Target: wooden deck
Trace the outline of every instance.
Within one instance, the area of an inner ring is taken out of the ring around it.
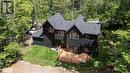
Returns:
[[[58,52],[58,60],[60,61],[67,62],[74,63],[78,64],[85,63],[89,60],[89,55],[85,54],[81,53],[83,54],[75,54],[70,52],[66,52],[64,49],[66,48],[60,48]]]

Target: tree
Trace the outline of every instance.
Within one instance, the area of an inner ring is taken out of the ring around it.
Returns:
[[[98,15],[98,10],[103,3],[103,1],[101,0],[82,0],[81,3],[80,7],[81,13],[82,14],[88,19],[93,19],[98,18],[99,14]]]
[[[100,20],[105,24],[107,24],[104,26],[109,26],[109,29],[116,29],[124,27],[129,23],[129,18],[128,20],[129,16],[128,15],[130,10],[130,6],[129,5],[130,1],[128,0],[123,1],[125,0],[112,0],[114,1],[110,0],[103,0],[103,3],[99,9],[98,12],[100,16]]]
[[[10,18],[10,16],[4,14],[1,14],[2,19],[6,22],[3,22],[1,21],[2,26],[3,30],[2,28],[3,32],[0,34],[4,34],[5,37],[12,36],[13,35],[17,37],[15,38],[18,38],[25,35],[26,31],[30,28],[31,24],[30,25],[29,21],[31,17],[31,13],[32,9],[31,2],[27,0],[11,0],[14,1],[15,13],[14,12],[13,16],[11,16],[13,18]],[[3,28],[4,25],[5,28]]]
[[[15,36],[17,39],[18,41],[20,37],[23,38],[29,28],[30,28],[31,24],[29,23],[30,17],[31,19],[32,6],[30,1],[28,0],[12,0],[10,1],[14,1],[15,13],[12,15],[0,14],[0,39],[1,40],[5,39],[10,36]],[[0,54],[0,68],[4,67],[2,66],[7,66],[15,62],[17,62],[15,61],[19,58],[18,56],[20,47],[18,43],[9,43],[8,45],[4,45],[4,49],[3,47]]]
[[[7,24],[6,20],[4,19],[6,18],[0,17],[0,32],[1,30],[0,36],[0,40],[4,39],[5,37],[6,32],[5,32],[7,28],[6,24]]]

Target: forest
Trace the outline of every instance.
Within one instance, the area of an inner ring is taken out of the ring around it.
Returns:
[[[102,27],[101,28],[102,35],[98,40],[99,49],[98,56],[96,57],[92,57],[92,59],[88,62],[86,66],[95,68],[96,69],[107,69],[107,68],[111,69],[116,73],[129,73],[130,71],[130,0],[11,0],[9,1],[13,1],[13,5],[14,13],[12,14],[4,14],[0,13],[0,41],[2,41],[10,37],[14,38],[13,42],[7,43],[6,41],[4,44],[0,45],[0,68],[11,65],[13,63],[17,61],[21,55],[22,54],[19,54],[21,46],[19,43],[25,39],[27,31],[31,29],[31,27],[35,27],[40,26],[37,24],[45,22],[48,18],[58,12],[59,12],[63,15],[65,19],[70,20],[74,20],[77,16],[82,15],[85,17],[85,21],[93,20],[100,21]],[[1,3],[2,0],[0,0]]]

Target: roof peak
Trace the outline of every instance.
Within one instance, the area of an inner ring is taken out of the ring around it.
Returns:
[[[54,15],[61,15],[62,16],[60,12],[58,12]]]
[[[76,19],[77,20],[84,20],[85,17],[83,15],[79,15]]]

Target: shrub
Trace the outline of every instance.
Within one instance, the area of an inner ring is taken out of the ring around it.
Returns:
[[[106,35],[106,37],[102,37],[99,41],[99,54],[97,58],[97,60],[102,61],[99,63],[100,62],[96,62],[96,64],[98,64],[102,63],[101,66],[102,64],[104,68],[107,67],[111,67],[112,69],[113,70],[118,73],[129,73],[128,70],[129,72],[129,68],[126,66],[130,64],[130,53],[129,49],[128,49],[130,45],[129,42],[130,37],[129,34],[129,30],[116,30],[118,31],[113,31],[108,33],[106,32],[107,37]],[[98,65],[95,66],[98,67]]]
[[[120,73],[129,73],[127,66],[129,63],[130,65],[130,55],[128,53],[122,52],[121,55],[121,57],[116,60],[115,59],[114,67],[114,71]]]
[[[6,59],[7,54],[3,53],[0,53],[0,70],[4,65],[5,60],[4,62],[5,58]]]
[[[2,68],[4,66],[8,66],[17,61],[18,58],[19,60],[19,55],[20,47],[18,43],[12,42],[14,43],[11,43],[5,47],[4,46],[4,50],[0,55],[0,68]]]

